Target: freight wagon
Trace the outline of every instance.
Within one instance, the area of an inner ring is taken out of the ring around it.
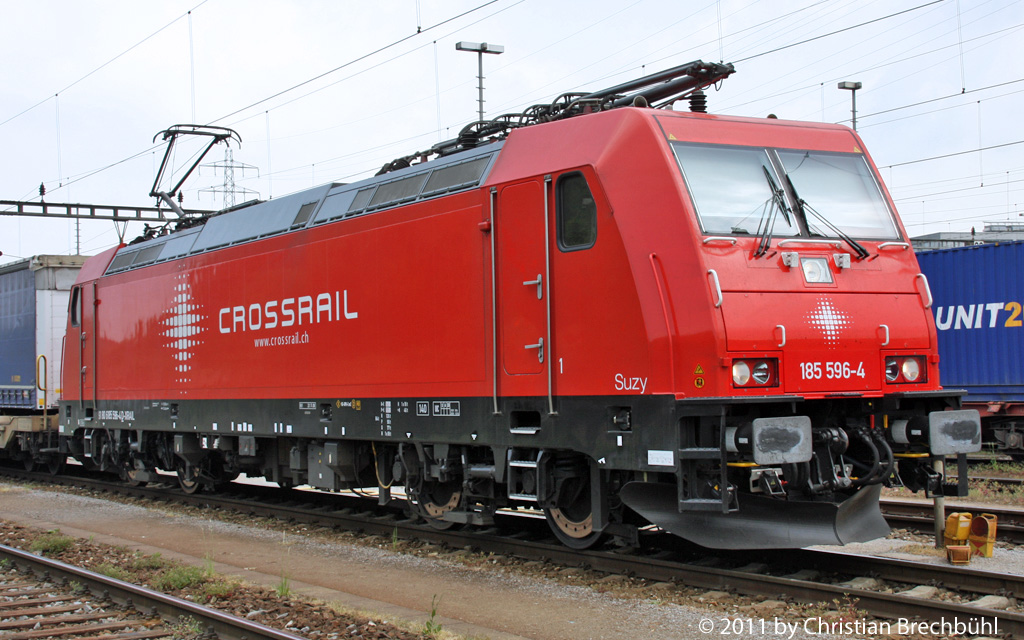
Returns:
[[[921,253],[918,257],[921,268],[931,283],[941,365],[941,382],[946,387],[967,390],[963,405],[979,410],[982,417],[985,442],[1019,461],[1024,459],[1024,314],[1024,241],[952,248]]]
[[[85,260],[83,256],[40,255],[0,266],[0,450],[7,452],[9,457],[23,460],[30,467],[34,460],[51,461],[57,467],[63,459],[56,455],[57,440],[54,436],[49,444],[53,451],[39,451],[48,443],[25,434],[46,432],[53,435],[56,428],[56,408],[61,392],[60,379],[64,336],[67,320],[70,291]]]

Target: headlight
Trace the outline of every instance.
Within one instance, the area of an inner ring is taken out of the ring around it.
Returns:
[[[778,360],[771,358],[762,359],[738,359],[733,362],[732,369],[732,378],[735,387],[778,387]]]
[[[886,380],[891,383],[899,379],[900,373],[900,367],[896,357],[887,357],[885,363],[885,370]]]
[[[734,385],[739,386],[745,386],[749,381],[751,377],[751,373],[749,365],[744,361],[738,361],[733,364],[732,370],[732,374]]]
[[[801,265],[806,283],[832,283],[833,281],[827,258],[818,257],[814,258],[801,257]]]
[[[927,380],[925,365],[925,358],[922,356],[888,356],[885,360],[885,373],[886,381],[890,383],[921,383]]]

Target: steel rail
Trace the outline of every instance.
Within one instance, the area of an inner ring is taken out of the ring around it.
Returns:
[[[212,630],[222,640],[302,640],[301,636],[273,629],[258,623],[146,588],[102,575],[91,571],[0,544],[0,556],[37,573],[48,572],[51,578],[64,578],[81,583],[90,590],[104,593],[118,604],[131,603],[134,607],[151,609],[166,620],[174,621],[181,615],[191,616],[207,630]]]
[[[1015,478],[992,476],[969,476],[968,480],[971,482],[984,482],[1011,487],[1015,487],[1024,485],[1024,478]]]

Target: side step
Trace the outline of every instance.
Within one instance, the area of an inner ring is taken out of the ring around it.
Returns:
[[[677,487],[679,511],[717,511],[725,514],[736,510],[736,501],[735,488],[728,484],[726,475],[727,463],[724,447],[722,449],[706,447],[692,447],[677,449],[677,457],[681,470]],[[718,461],[723,470],[716,490],[720,492],[721,497],[701,497],[699,491],[701,487],[696,468],[697,461]],[[721,487],[727,487],[723,492]]]
[[[536,452],[537,459],[522,459],[525,452],[517,452],[514,447],[508,450],[508,487],[510,492],[507,496],[511,499],[536,503],[538,499],[537,493],[537,475],[538,461],[540,453]]]

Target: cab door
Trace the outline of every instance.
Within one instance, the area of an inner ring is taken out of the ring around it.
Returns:
[[[545,192],[543,182],[531,181],[505,187],[500,190],[495,232],[498,270],[499,326],[501,361],[504,375],[522,377],[508,389],[516,395],[546,395],[546,364],[550,357],[550,339],[548,325],[548,295],[549,291],[545,218]],[[524,378],[536,378],[528,382]]]
[[[80,369],[80,401],[85,410],[85,416],[92,416],[96,408],[97,359],[98,320],[97,285],[94,281],[83,284],[80,288],[80,308],[78,312],[80,320],[80,337],[78,342]]]

